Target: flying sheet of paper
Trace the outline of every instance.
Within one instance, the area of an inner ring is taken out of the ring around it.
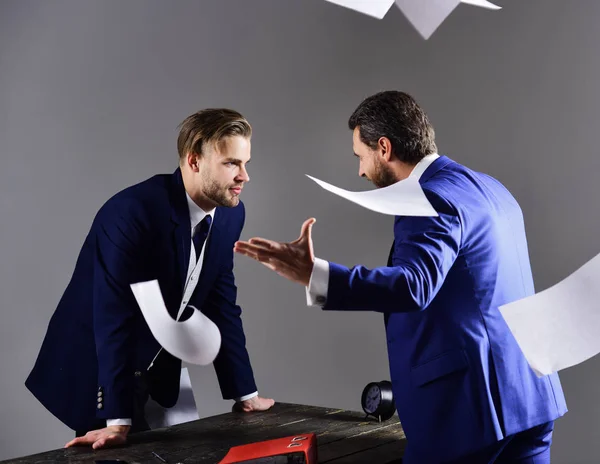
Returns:
[[[492,3],[487,0],[461,0],[461,3],[472,5],[494,10],[498,10],[502,8],[501,7]]]
[[[554,286],[531,296],[500,307],[500,311],[517,341],[529,364],[539,377],[579,364],[600,353],[600,256],[599,254],[572,274]]]
[[[460,0],[396,0],[396,4],[411,23],[424,39],[428,39],[457,6],[460,4]]]
[[[394,3],[394,0],[325,0],[331,3],[341,6],[343,6],[378,19],[382,19]]]
[[[152,333],[161,346],[174,356],[190,364],[207,365],[213,362],[219,352],[221,343],[221,335],[217,325],[195,308],[191,317],[187,321],[177,322],[171,317],[167,310],[157,280],[132,284],[131,288],[146,321]]]
[[[424,39],[428,39],[457,6],[462,3],[494,10],[502,8],[486,0],[325,0],[331,3],[351,9],[378,19],[382,19],[387,13],[394,2]]]
[[[342,189],[308,175],[307,176],[326,190],[368,209],[379,213],[396,216],[439,216],[425,195],[421,187],[417,178],[411,177],[386,187],[368,191],[360,192],[354,192]]]
[[[194,396],[188,369],[182,367],[180,377],[180,390],[178,399],[175,405],[170,408],[164,408],[151,398],[147,400],[144,410],[144,416],[150,428],[153,429],[168,427],[200,419]]]

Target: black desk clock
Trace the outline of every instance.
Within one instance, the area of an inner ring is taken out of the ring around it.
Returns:
[[[385,380],[378,382],[372,382],[366,385],[362,393],[361,404],[366,416],[372,416],[380,422],[388,420],[393,416],[396,411],[391,382]]]

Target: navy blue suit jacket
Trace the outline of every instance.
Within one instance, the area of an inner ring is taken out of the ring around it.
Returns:
[[[490,176],[472,171],[443,156],[434,161],[421,176],[420,185],[440,217],[396,217],[394,225],[394,245],[389,266],[370,270],[360,265],[350,269],[331,263],[326,310],[367,310],[383,312],[386,327],[390,372],[398,413],[408,440],[405,461],[432,464],[458,458],[491,444],[507,436],[557,418],[568,411],[557,374],[538,378],[529,366],[499,310],[499,306],[532,295],[534,290],[522,212],[517,202],[501,184]]]
[[[79,430],[91,427],[100,419],[133,418],[136,392],[143,389],[165,407],[174,406],[178,397],[181,361],[163,350],[149,372],[145,371],[160,348],[144,319],[130,288],[131,283],[157,279],[169,313],[175,318],[182,299],[190,256],[191,224],[181,173],[178,168],[173,175],[158,175],[118,193],[105,203],[96,215],[78,258],[73,275],[51,319],[35,365],[26,382],[26,386],[48,410],[69,427]],[[188,304],[197,307],[219,327],[222,337],[222,346],[214,364],[223,397],[229,399],[255,392],[256,387],[245,343],[240,307],[236,305],[236,289],[233,272],[233,245],[240,236],[246,215],[241,202],[236,208],[216,208],[199,281]],[[97,399],[99,389],[103,392],[100,410]]]

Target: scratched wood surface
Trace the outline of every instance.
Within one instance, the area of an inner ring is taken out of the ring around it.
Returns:
[[[379,423],[371,418],[365,419],[364,413],[294,404],[278,403],[270,411],[250,414],[230,413],[210,417],[172,427],[131,435],[127,447],[94,451],[87,448],[60,449],[2,462],[18,464],[81,463],[94,463],[101,460],[120,460],[130,464],[161,464],[160,460],[152,455],[153,450],[166,460],[168,464],[218,463],[231,447],[266,440],[306,433],[317,433],[319,464],[399,464],[406,444],[405,435],[396,416],[388,421]]]

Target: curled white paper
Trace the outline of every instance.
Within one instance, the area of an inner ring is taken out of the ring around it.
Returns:
[[[573,273],[557,284],[532,296],[501,306],[500,310],[530,366],[539,377],[579,364],[600,353],[600,255],[597,255]]]
[[[193,314],[188,320],[179,322],[174,320],[167,311],[157,280],[135,283],[130,286],[146,321],[152,333],[161,346],[172,355],[188,363],[198,365],[207,365],[213,362],[219,352],[221,344],[221,335],[219,329],[209,318],[193,307]]]
[[[308,175],[307,176],[326,190],[370,210],[383,214],[398,216],[439,216],[425,195],[416,177],[409,177],[387,187],[361,192],[353,192],[332,185]]]

